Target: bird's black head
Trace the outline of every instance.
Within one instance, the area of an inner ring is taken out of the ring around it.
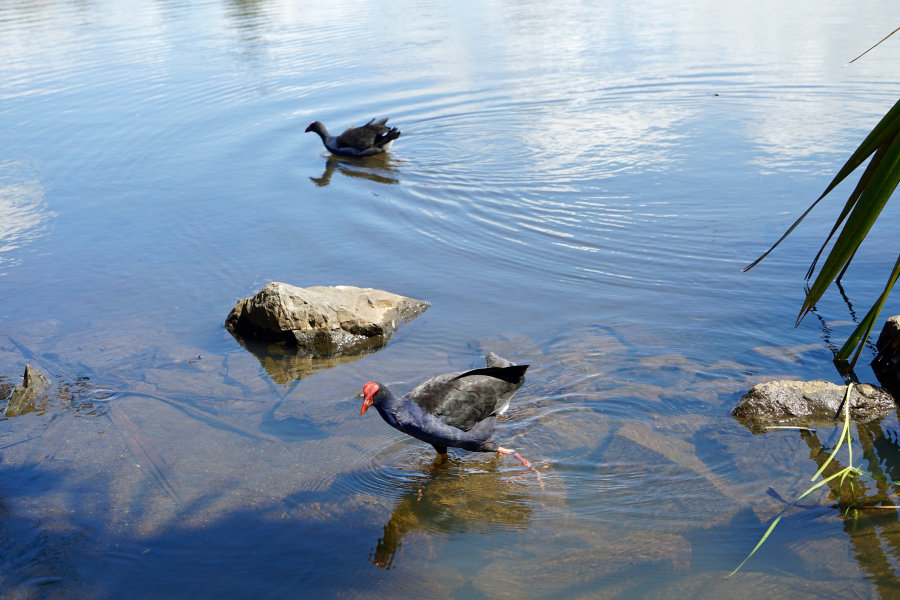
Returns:
[[[306,128],[305,132],[310,132],[312,131],[317,133],[321,132],[318,130],[323,129],[324,131],[324,126],[320,123],[318,121],[314,121],[310,123],[310,125]]]
[[[363,390],[364,401],[361,410],[360,415],[364,415],[368,408],[377,402],[381,401],[387,393],[386,389],[382,384],[375,382],[369,382],[364,385]]]

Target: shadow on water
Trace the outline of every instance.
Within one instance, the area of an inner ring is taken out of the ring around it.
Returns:
[[[88,551],[94,542],[91,527],[61,510],[52,515],[42,511],[24,511],[18,508],[32,497],[59,486],[62,475],[38,478],[32,469],[0,468],[0,597],[76,597],[85,595],[95,584],[96,564]]]
[[[394,160],[386,153],[367,158],[357,160],[351,159],[342,159],[332,156],[327,157],[325,170],[319,178],[309,177],[318,187],[324,187],[330,184],[333,175],[336,171],[347,177],[367,179],[377,183],[389,185],[398,184],[400,179],[391,176],[398,173],[399,169],[394,165]]]
[[[157,522],[150,532],[145,527],[147,518],[160,508],[151,500],[130,504],[129,515],[115,515],[115,499],[103,495],[114,483],[110,477],[98,474],[80,480],[78,475],[64,470],[54,474],[40,468],[32,470],[2,468],[0,472],[0,598],[42,598],[85,597],[106,598],[293,597],[300,588],[315,596],[337,588],[337,566],[347,567],[338,549],[364,543],[350,528],[290,519],[271,507],[254,507],[234,511],[210,521],[207,512],[220,498],[210,497],[184,505],[183,509]],[[32,499],[49,489],[80,492],[76,498],[67,498],[64,511],[33,510]],[[263,544],[247,545],[252,540],[266,540]]]

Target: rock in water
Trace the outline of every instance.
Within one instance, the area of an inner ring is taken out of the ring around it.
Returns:
[[[386,345],[400,323],[412,320],[428,308],[429,303],[370,288],[347,286],[301,288],[273,281],[253,297],[239,300],[224,323],[232,332],[256,337],[271,342],[285,342],[306,351],[299,353],[319,358],[357,354],[379,349]]]
[[[835,424],[835,416],[846,393],[847,386],[841,386],[821,380],[809,381],[775,381],[758,384],[742,397],[732,413],[741,423],[756,433],[763,433],[768,425],[831,426]],[[893,396],[884,389],[867,384],[854,384],[850,401],[850,416],[853,421],[865,423],[889,414],[897,408]],[[838,417],[838,421],[843,420],[843,412]]]
[[[26,365],[23,382],[16,386],[9,400],[5,413],[7,417],[13,417],[33,411],[37,402],[45,393],[50,388],[51,384],[44,375],[30,365]]]

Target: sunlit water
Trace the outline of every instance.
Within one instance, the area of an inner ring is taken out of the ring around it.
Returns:
[[[56,384],[40,411],[0,422],[0,597],[337,598],[889,597],[900,589],[896,514],[841,515],[825,493],[806,498],[734,580],[721,580],[748,553],[773,517],[802,490],[836,431],[778,431],[756,437],[730,417],[731,408],[754,383],[780,378],[840,380],[830,356],[881,290],[897,249],[890,204],[845,279],[846,298],[831,290],[798,329],[792,329],[803,295],[803,273],[853,183],[844,184],[777,252],[748,274],[738,272],[772,243],[818,194],[900,92],[893,40],[850,67],[841,66],[891,30],[889,3],[745,3],[405,2],[13,2],[0,6],[0,394],[5,397],[28,362],[41,368]],[[221,326],[233,304],[269,283],[369,286],[428,301],[432,308],[396,333],[388,348],[360,359],[297,367],[311,375],[296,382],[291,365],[233,337]],[[532,367],[496,437],[539,464],[535,473],[511,460],[459,452],[435,471],[432,449],[393,430],[371,413],[359,418],[361,384],[375,378],[403,392],[435,373],[480,366],[488,350]],[[305,125],[317,119],[334,131],[384,115],[403,131],[392,156],[360,161],[332,159]],[[900,478],[897,420],[858,432],[879,450],[868,464]],[[884,314],[900,312],[895,298]]]

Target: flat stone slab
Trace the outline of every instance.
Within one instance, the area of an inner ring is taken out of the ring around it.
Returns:
[[[23,381],[15,387],[7,405],[5,413],[7,417],[15,417],[35,410],[36,404],[51,386],[51,384],[42,373],[30,365],[26,365]]]
[[[317,359],[366,353],[384,347],[399,325],[415,318],[428,308],[429,303],[375,289],[346,286],[301,288],[278,282],[267,284],[256,296],[239,300],[224,323],[235,334],[247,335],[270,342],[280,342],[299,347],[298,356],[311,356]]]
[[[847,387],[820,380],[808,381],[775,381],[758,384],[742,397],[732,413],[738,421],[756,433],[763,433],[768,425],[825,426],[835,426],[835,416],[846,393]],[[855,422],[865,423],[888,415],[897,408],[894,398],[887,390],[868,384],[854,384],[850,400],[850,418]],[[843,410],[836,422],[843,419]]]

